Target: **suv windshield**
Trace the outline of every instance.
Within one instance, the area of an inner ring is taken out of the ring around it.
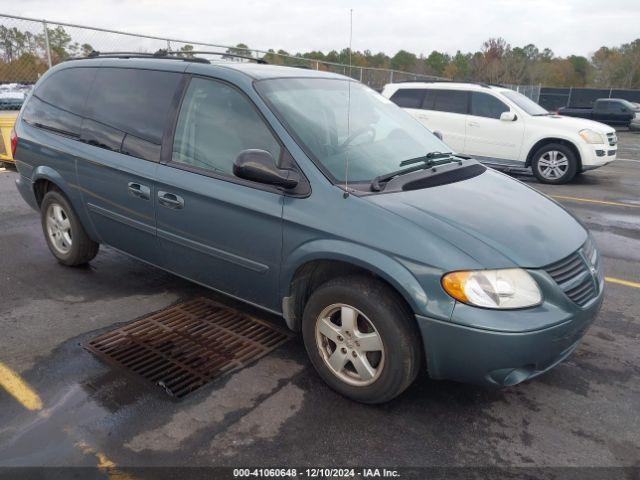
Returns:
[[[529,98],[515,91],[509,90],[500,92],[513,102],[519,107],[523,110],[530,115],[535,116],[547,115],[551,112],[549,112],[538,104]]]
[[[448,147],[417,121],[390,101],[364,85],[346,80],[332,79],[287,78],[256,81],[256,88],[310,157],[319,163],[333,178],[336,183],[345,182],[346,162],[348,158],[348,182],[365,182],[369,184],[372,179],[398,170],[402,161],[423,156],[432,152],[451,152]]]

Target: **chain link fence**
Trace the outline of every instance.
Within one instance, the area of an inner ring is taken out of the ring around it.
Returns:
[[[524,85],[504,84],[505,87],[513,90],[526,96],[537,103],[540,101],[541,85]]]
[[[281,54],[273,51],[247,49],[217,44],[159,37],[43,20],[0,14],[0,109],[19,108],[27,91],[48,68],[70,58],[87,55],[93,51],[104,52],[152,53],[162,49],[184,52],[187,57],[190,51],[208,50],[218,52],[221,56],[211,56],[211,59],[221,59],[229,61],[251,61],[229,55],[238,55],[264,60],[271,64],[286,65],[327,71],[350,76],[380,91],[386,83],[413,80],[432,80],[441,78],[431,76],[380,68],[353,66],[312,59]]]

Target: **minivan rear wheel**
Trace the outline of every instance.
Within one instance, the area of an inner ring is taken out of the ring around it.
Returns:
[[[80,222],[70,203],[63,194],[55,190],[51,190],[45,194],[41,204],[41,222],[47,244],[50,250],[59,262],[68,266],[75,266],[85,264],[96,256],[99,248],[99,244],[90,239]]]
[[[537,179],[543,183],[554,184],[563,184],[572,180],[576,174],[578,169],[578,161],[576,155],[570,148],[565,145],[557,143],[553,143],[542,146],[534,153],[532,163],[532,170]]]
[[[311,295],[304,309],[302,329],[305,346],[312,363],[323,380],[336,391],[352,399],[365,403],[380,403],[390,400],[404,391],[415,378],[419,369],[421,356],[419,333],[409,311],[400,298],[386,285],[369,277],[357,275],[334,279],[318,287]]]

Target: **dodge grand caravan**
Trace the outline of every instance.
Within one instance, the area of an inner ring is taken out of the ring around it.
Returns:
[[[300,332],[314,368],[332,388],[360,402],[385,402],[402,392],[422,370],[432,377],[497,386],[510,386],[545,372],[572,353],[595,316],[603,299],[603,277],[598,251],[587,231],[562,207],[522,183],[469,159],[447,152],[447,146],[407,113],[371,89],[340,75],[288,67],[180,58],[96,58],[64,62],[45,73],[25,103],[15,128],[13,143],[19,176],[17,186],[25,200],[40,213],[47,245],[59,262],[70,267],[91,261],[102,243],[175,274],[283,316],[290,329]]]
[[[617,137],[614,129],[604,124],[589,120],[565,117],[552,114],[525,96],[507,88],[482,84],[443,82],[436,83],[413,82],[386,85],[382,94],[405,109],[427,127],[442,134],[445,143],[458,152],[469,155],[492,167],[505,170],[521,170],[530,167],[536,177],[543,183],[557,184],[569,182],[578,173],[603,166],[615,160],[617,151]]]

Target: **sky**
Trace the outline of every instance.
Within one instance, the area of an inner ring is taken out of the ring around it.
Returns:
[[[640,0],[478,0],[474,1],[410,0],[393,1],[365,0],[340,1],[334,0],[245,1],[191,0],[179,2],[164,0],[54,0],[0,0],[0,13],[4,13],[196,41],[233,45],[242,42],[255,49],[283,49],[292,52],[341,50],[349,43],[349,11],[353,8],[353,50],[383,51],[391,56],[400,49],[428,55],[433,49],[453,54],[458,50],[465,52],[479,50],[484,40],[493,37],[502,37],[514,47],[533,43],[541,49],[550,48],[557,55],[564,56],[572,54],[588,56],[602,46],[618,46],[640,37]]]

